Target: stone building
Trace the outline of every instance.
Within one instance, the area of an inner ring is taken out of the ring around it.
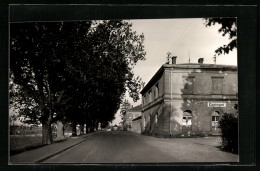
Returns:
[[[234,105],[238,103],[237,95],[238,91],[237,82],[237,67],[225,65],[203,64],[203,59],[200,59],[198,63],[176,64],[176,57],[172,57],[172,64],[164,64],[160,68],[143,89],[141,92],[142,96],[142,132],[158,136],[172,137],[179,136],[206,135],[211,135],[220,134],[220,130],[218,127],[218,121],[223,113],[235,113]]]
[[[132,127],[132,123],[133,119],[137,118],[137,117],[141,116],[142,105],[138,105],[138,106],[133,107],[127,110],[126,109],[126,114],[124,115],[123,122],[123,126],[124,130],[131,131],[133,131]]]
[[[141,132],[142,121],[141,114],[140,116],[132,120],[132,131],[140,134]]]

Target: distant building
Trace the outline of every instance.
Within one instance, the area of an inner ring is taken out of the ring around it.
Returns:
[[[131,131],[133,131],[132,126],[132,120],[140,116],[141,116],[142,105],[137,105],[139,106],[136,106],[127,110],[126,111],[126,112],[123,119],[123,126],[124,130]]]
[[[235,113],[234,105],[238,102],[237,95],[238,91],[237,82],[237,67],[233,66],[208,64],[203,64],[203,59],[200,59],[198,63],[176,64],[176,57],[173,57],[172,64],[164,64],[156,73],[143,89],[141,92],[142,96],[142,132],[145,133],[157,136],[188,136],[201,134],[214,135],[220,134],[220,130],[218,127],[218,121],[223,113]]]
[[[132,120],[132,131],[140,134],[141,132],[142,123],[142,119],[141,116],[138,117]]]

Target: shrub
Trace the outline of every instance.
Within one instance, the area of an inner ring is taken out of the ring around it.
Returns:
[[[222,146],[224,149],[225,150],[230,151],[236,153],[238,153],[238,113],[232,114],[234,113],[224,113],[219,122],[219,126],[222,132]]]

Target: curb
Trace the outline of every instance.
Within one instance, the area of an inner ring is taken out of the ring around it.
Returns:
[[[86,141],[88,140],[86,139],[84,140],[79,142],[66,148],[52,154],[48,156],[42,158],[34,162],[35,163],[40,163],[52,157],[65,151],[77,145]]]
[[[52,147],[52,148],[47,148],[48,144],[47,146],[39,147],[39,148],[44,148],[44,150],[38,150],[37,152],[37,150],[38,148],[34,149],[31,151],[25,151],[21,153],[11,156],[9,156],[9,164],[15,165],[24,164],[38,164],[45,161],[46,160],[67,150],[76,146],[88,140],[88,137],[98,132],[93,132],[95,133],[84,134],[84,137],[81,138],[75,141],[72,138],[72,141],[63,145],[60,147],[59,147],[60,145]],[[34,155],[35,155],[37,156],[35,157],[31,157]],[[56,143],[59,144],[60,142]],[[71,138],[70,136],[69,140]],[[49,149],[51,150],[49,151],[48,149]],[[55,142],[54,144],[56,144]],[[52,145],[51,143],[50,145]],[[34,151],[35,149],[36,151]],[[35,154],[39,154],[37,155]],[[43,154],[40,154],[41,153]]]
[[[68,147],[61,150],[52,154],[42,158],[33,162],[34,163],[40,163],[52,157],[65,151],[82,143],[88,140],[86,139],[85,139],[81,141]],[[86,137],[84,138],[86,138],[94,134],[99,133],[97,132],[92,132],[94,133],[86,134],[85,133]]]
[[[77,146],[77,145],[86,141],[88,140],[86,139],[83,140],[75,144],[61,150],[52,154],[42,158],[38,160],[33,162],[34,163],[40,163],[52,157],[65,151],[73,147]],[[87,135],[86,138],[89,136],[94,134],[95,133],[96,133],[95,131],[94,133],[90,134]]]

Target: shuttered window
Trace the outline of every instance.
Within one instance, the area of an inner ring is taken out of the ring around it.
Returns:
[[[223,77],[212,77],[212,94],[222,94],[223,90]]]

